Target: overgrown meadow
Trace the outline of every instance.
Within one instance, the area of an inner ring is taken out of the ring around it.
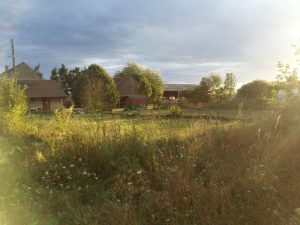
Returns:
[[[122,224],[132,225],[137,224],[251,224],[255,225],[276,224],[297,224],[297,216],[294,211],[300,206],[300,181],[299,126],[297,117],[286,114],[280,118],[277,111],[260,113],[231,111],[220,112],[201,117],[174,118],[166,116],[155,116],[148,112],[137,115],[117,116],[79,116],[66,110],[51,116],[31,115],[17,121],[2,120],[0,140],[1,153],[0,158],[0,220],[2,225],[25,225]]]

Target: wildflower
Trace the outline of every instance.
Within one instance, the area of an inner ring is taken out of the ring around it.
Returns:
[[[70,166],[70,168],[72,168],[76,166],[72,164],[68,166]]]
[[[138,175],[142,174],[142,170],[140,170],[138,171],[137,172]]]
[[[78,189],[79,191],[82,190],[82,187],[79,186]]]

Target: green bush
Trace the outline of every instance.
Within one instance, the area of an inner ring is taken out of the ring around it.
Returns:
[[[26,87],[22,87],[18,86],[16,79],[10,79],[5,76],[0,78],[0,119],[3,121],[1,122],[6,124],[8,128],[16,128],[21,125],[21,124],[23,120],[24,116],[28,110],[28,105],[27,98],[25,94],[25,91]]]
[[[181,108],[179,106],[175,105],[171,105],[169,108],[170,115],[174,117],[181,117],[183,112]]]

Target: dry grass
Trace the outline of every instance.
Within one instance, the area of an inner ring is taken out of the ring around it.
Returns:
[[[11,130],[9,135],[4,135],[0,140],[2,158],[0,168],[2,186],[0,190],[1,208],[0,221],[4,224],[12,225],[25,224],[60,224],[64,225],[83,224],[199,224],[207,225],[226,224],[251,224],[255,225],[276,224],[297,224],[293,218],[294,209],[300,206],[299,148],[300,140],[298,136],[300,127],[296,120],[288,127],[280,125],[275,131],[276,116],[270,115],[267,119],[249,123],[236,121],[228,122],[213,120],[185,119],[119,119],[115,120],[107,119],[57,117],[45,120],[41,117],[32,117],[22,128],[23,132]]]

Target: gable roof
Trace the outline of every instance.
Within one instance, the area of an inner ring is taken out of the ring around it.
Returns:
[[[136,95],[140,95],[139,90],[140,86],[139,82],[134,79],[133,77],[129,76],[119,76],[121,77],[116,77],[114,78],[117,88],[119,92],[120,96]]]
[[[190,89],[191,89],[197,86],[196,84],[165,84],[164,91],[184,91]]]
[[[61,86],[57,81],[53,80],[48,80],[37,79],[33,80],[17,80],[18,84],[23,86],[26,85],[27,87],[26,91],[26,95],[30,98],[41,98],[45,97],[46,98],[63,97],[67,97],[67,96],[61,87]]]
[[[39,80],[41,79],[35,71],[28,65],[24,62],[23,62],[15,66],[16,72],[16,76],[17,80]],[[1,74],[7,74],[8,76],[12,76],[14,71],[13,72],[13,68],[12,68]]]

